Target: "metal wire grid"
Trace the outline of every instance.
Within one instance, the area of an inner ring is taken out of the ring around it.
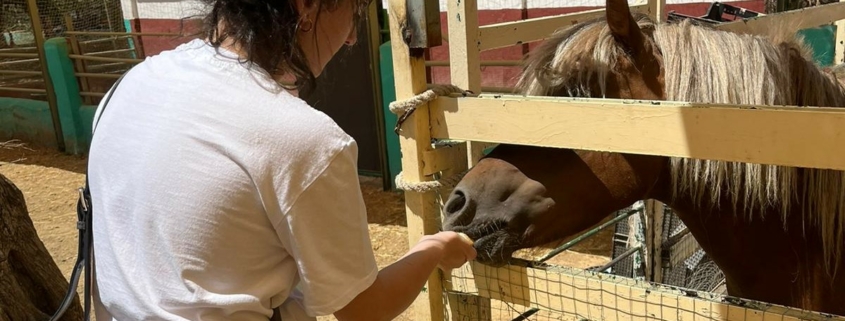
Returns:
[[[444,312],[448,320],[725,320],[739,321],[748,320],[762,320],[767,321],[804,319],[819,320],[826,318],[821,314],[776,306],[763,303],[720,296],[716,294],[651,283],[619,276],[564,267],[537,265],[522,260],[505,267],[495,268],[477,263],[470,264],[451,273],[451,277],[444,280]]]

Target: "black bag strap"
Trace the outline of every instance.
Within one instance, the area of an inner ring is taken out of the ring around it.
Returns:
[[[68,290],[63,300],[55,314],[48,320],[53,321],[58,321],[64,314],[72,302],[74,297],[79,280],[80,274],[84,271],[85,276],[84,281],[84,292],[83,321],[90,321],[91,306],[92,266],[93,235],[91,218],[92,214],[90,191],[87,176],[86,174],[85,186],[79,189],[79,198],[77,204],[78,251],[77,260],[70,279]],[[105,99],[92,131],[92,137],[101,118],[106,108],[118,85],[129,71],[128,70],[118,78],[111,88],[111,92]]]

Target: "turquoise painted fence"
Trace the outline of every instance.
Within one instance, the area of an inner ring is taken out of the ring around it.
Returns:
[[[392,50],[390,40],[379,46],[379,55],[382,98],[384,118],[384,129],[388,161],[387,163],[388,171],[390,175],[391,189],[395,189],[395,178],[401,170],[401,154],[399,140],[399,136],[393,131],[398,117],[389,110],[389,104],[396,100],[395,96],[395,85],[392,61]]]
[[[808,43],[813,50],[816,63],[822,66],[828,66],[834,63],[836,25],[827,25],[822,27],[806,29],[799,31],[799,35],[803,36],[806,43]]]
[[[93,115],[96,107],[82,104],[78,82],[74,74],[73,64],[69,56],[68,43],[65,38],[53,38],[45,41],[44,49],[48,74],[53,84],[61,126],[63,131],[62,135],[67,153],[77,155],[86,153],[90,144]],[[46,102],[28,99],[6,98],[0,98],[0,140],[19,139],[31,144],[57,148],[54,131],[49,109]]]

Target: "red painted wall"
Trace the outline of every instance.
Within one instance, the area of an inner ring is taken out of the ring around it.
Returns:
[[[153,56],[163,51],[172,49],[180,45],[198,37],[200,30],[200,21],[196,20],[155,19],[141,19],[135,22],[135,26],[139,26],[138,30],[132,30],[148,33],[170,33],[184,35],[179,37],[143,36],[141,40],[143,47],[146,56]]]
[[[198,21],[192,20],[140,19],[139,24],[142,32],[158,32],[181,33],[189,36],[175,38],[171,37],[143,37],[143,44],[146,55],[151,56],[166,50],[174,48],[180,44],[197,37]],[[519,67],[482,67],[482,86],[503,87],[509,87],[513,86],[520,71]],[[522,19],[522,11],[518,9],[505,9],[503,10],[485,10],[479,11],[479,25],[485,25]],[[482,52],[480,60],[520,60],[523,55],[523,46],[513,46]],[[704,16],[711,3],[691,3],[689,4],[670,4],[666,6],[666,10],[693,16]],[[528,19],[538,17],[596,9],[599,7],[571,7],[567,8],[553,8],[531,9],[527,10]],[[449,67],[431,67],[431,83],[450,83]],[[429,60],[449,61],[448,42],[443,45],[431,49]],[[730,3],[747,9],[760,12],[764,11],[764,0],[735,1]],[[446,14],[444,11],[441,15],[441,27],[444,34],[448,34],[448,24]],[[537,42],[529,45],[529,47],[535,46]]]

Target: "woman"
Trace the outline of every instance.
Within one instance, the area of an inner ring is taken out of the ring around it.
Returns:
[[[105,113],[100,105],[89,160],[89,176],[92,199],[96,282],[94,291],[96,320],[267,320],[276,309],[282,320],[312,320],[319,315],[333,315],[339,320],[390,320],[406,309],[422,289],[428,276],[438,267],[451,270],[475,258],[476,251],[456,233],[445,232],[425,237],[402,258],[379,272],[368,235],[366,212],[357,178],[357,144],[330,119],[287,91],[312,87],[315,78],[342,46],[356,43],[356,26],[367,5],[359,0],[206,0],[212,9],[205,20],[205,36],[148,59],[131,70],[114,90]],[[296,88],[282,88],[282,79],[297,79]]]

